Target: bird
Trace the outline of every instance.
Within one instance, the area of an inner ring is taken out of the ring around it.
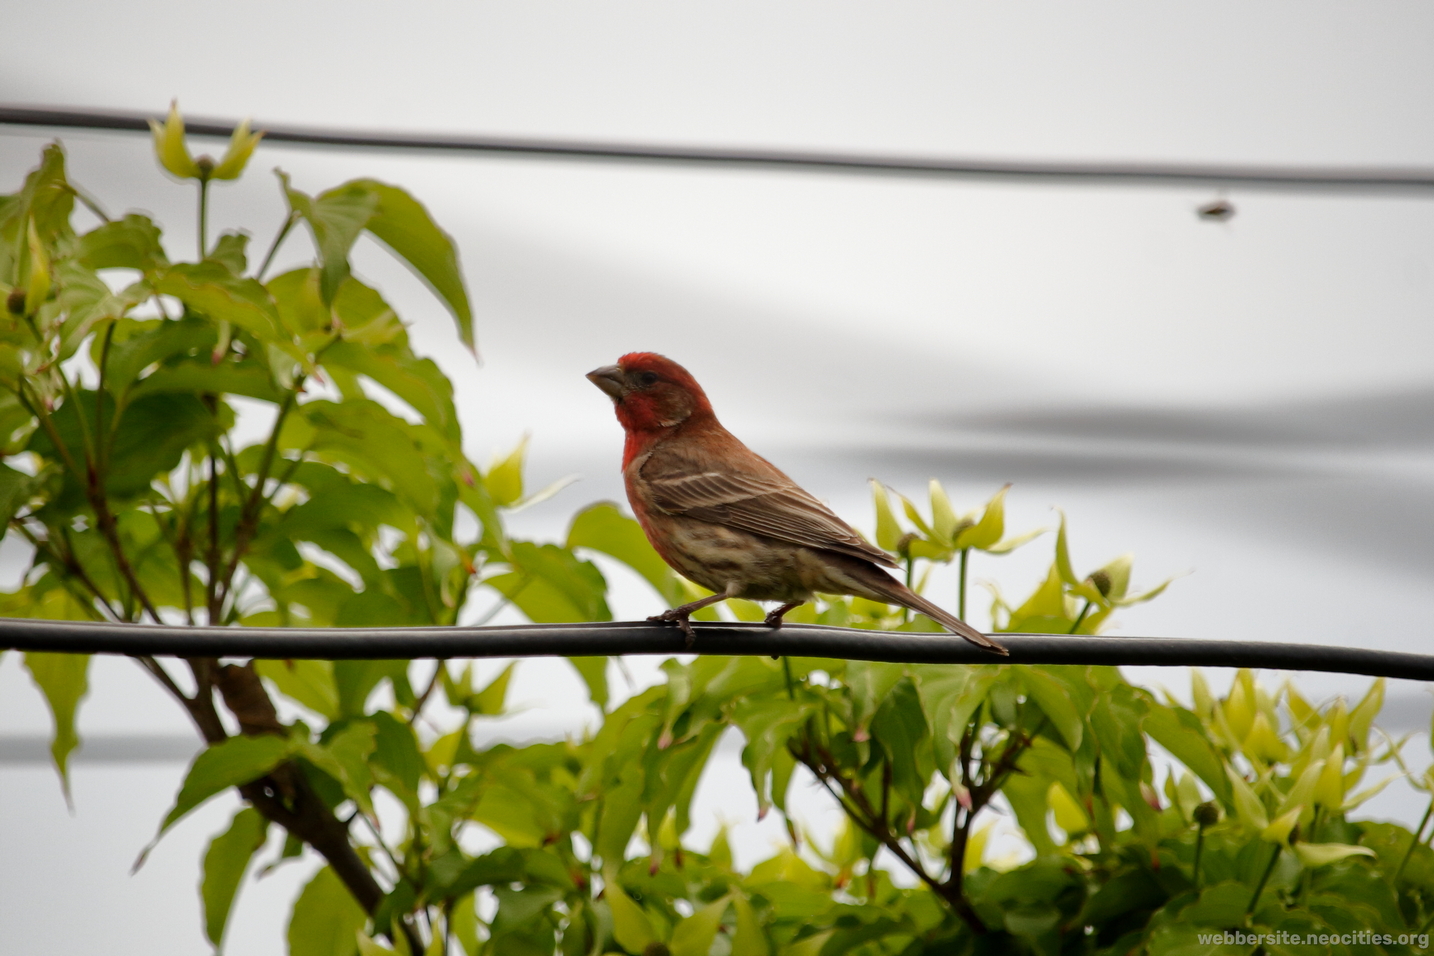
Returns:
[[[625,436],[622,465],[628,501],[649,542],[671,568],[714,593],[648,619],[676,623],[692,645],[691,613],[730,597],[779,603],[764,619],[768,627],[780,628],[785,614],[821,593],[853,595],[918,611],[975,645],[998,655],[1009,653],[1001,644],[906,587],[883,569],[899,567],[890,554],[868,542],[833,511],[727,430],[718,420],[702,387],[682,365],[652,351],[623,354],[616,364],[595,369],[585,376],[612,399]]]

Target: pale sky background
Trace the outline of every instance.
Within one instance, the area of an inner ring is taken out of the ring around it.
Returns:
[[[310,192],[368,175],[408,187],[457,239],[474,301],[483,366],[460,350],[442,307],[373,245],[360,251],[360,273],[378,283],[458,386],[470,456],[484,462],[531,431],[534,482],[578,474],[580,482],[513,521],[518,532],[557,538],[578,506],[617,496],[618,429],[606,399],[581,376],[631,349],[665,351],[698,375],[727,426],[862,528],[872,524],[865,480],[875,475],[910,493],[938,476],[972,509],[1008,480],[1013,528],[1054,523],[1053,504],[1070,514],[1075,563],[1087,569],[1134,550],[1138,585],[1186,572],[1158,602],[1122,613],[1116,632],[1427,649],[1434,592],[1434,194],[1328,194],[1191,186],[1085,186],[361,151],[262,144],[244,182],[216,190],[212,221],[251,231],[261,249],[283,216],[273,166]],[[176,95],[186,114],[357,129],[876,152],[921,157],[1434,167],[1434,7],[1415,3],[724,3],[256,3],[222,6],[148,0],[121,5],[55,0],[8,9],[0,103],[162,112]],[[75,768],[76,814],[68,816],[47,766],[0,762],[0,921],[15,952],[203,953],[196,892],[198,853],[234,807],[220,800],[171,834],[136,878],[127,869],[172,798],[183,764],[90,762]],[[192,246],[193,191],[164,179],[140,135],[63,132],[75,176],[111,209],[153,212],[179,252]],[[87,735],[188,735],[182,715],[125,660],[96,661],[80,727]],[[234,918],[230,954],[275,953],[304,863],[245,889]],[[576,730],[585,718],[563,664],[530,662],[513,695],[535,706],[504,731],[513,737]],[[0,741],[47,732],[49,719],[13,654],[0,661]],[[696,842],[712,832],[717,811],[745,823],[755,809],[731,747],[707,777]],[[14,190],[53,132],[0,126],[0,191]],[[1013,595],[1029,591],[1050,559],[1048,538],[1014,557],[974,565]],[[1390,729],[1426,729],[1431,705],[1424,684],[1391,686]],[[619,617],[652,613],[653,597],[614,571]],[[1304,675],[1309,694],[1363,694],[1365,679]],[[1414,822],[1424,806],[1394,788],[1371,812]],[[738,850],[750,862],[766,854],[780,829],[743,827]],[[1228,223],[1198,221],[1195,208],[1221,195],[1238,210]],[[1184,690],[1185,674],[1146,669],[1131,676]],[[809,793],[800,813],[820,833],[828,811]],[[308,255],[301,237],[280,258]],[[931,592],[950,603],[949,578]],[[633,662],[639,681],[656,662]]]

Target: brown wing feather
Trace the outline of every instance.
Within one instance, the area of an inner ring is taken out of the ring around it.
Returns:
[[[887,553],[867,542],[821,502],[785,478],[703,471],[689,474],[671,474],[648,479],[656,503],[662,510],[810,547],[834,551],[890,567],[898,566]]]

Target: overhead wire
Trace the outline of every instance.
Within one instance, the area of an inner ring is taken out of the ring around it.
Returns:
[[[347,130],[286,124],[255,123],[268,142],[365,149],[434,151],[569,160],[757,168],[815,172],[1003,180],[1059,183],[1230,186],[1286,191],[1331,192],[1390,192],[1434,195],[1434,169],[1167,162],[1076,161],[936,157],[822,150],[688,145],[679,144]],[[138,112],[0,105],[0,125],[70,129],[148,132],[150,115]],[[186,132],[191,136],[228,138],[238,121],[185,117]]]

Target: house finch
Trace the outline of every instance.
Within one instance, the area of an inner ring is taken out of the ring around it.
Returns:
[[[615,365],[595,369],[586,377],[611,397],[626,435],[622,467],[630,505],[653,547],[672,568],[715,593],[705,598],[671,609],[650,620],[675,621],[692,641],[691,613],[728,597],[781,603],[764,618],[768,626],[780,627],[784,614],[820,593],[854,595],[919,611],[978,646],[1005,655],[1006,649],[974,628],[915,593],[877,566],[898,567],[892,557],[869,543],[828,508],[766,460],[749,449],[719,423],[702,388],[683,367],[654,353],[629,353]]]

